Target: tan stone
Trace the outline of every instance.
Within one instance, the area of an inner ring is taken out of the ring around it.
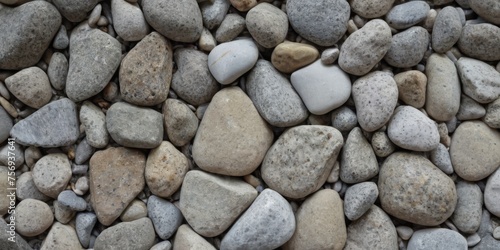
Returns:
[[[230,0],[231,3],[233,7],[242,12],[248,11],[249,10],[253,7],[257,5],[257,0]]]
[[[147,208],[146,204],[142,201],[136,199],[131,202],[120,216],[120,219],[124,222],[128,222],[136,220],[147,216]]]
[[[186,224],[179,227],[175,236],[173,247],[173,250],[197,249],[210,250],[216,250],[216,248],[214,247],[202,237],[195,232]]]
[[[10,186],[8,178],[8,174],[9,172],[8,168],[4,166],[0,166],[0,216],[1,216],[5,215],[8,211],[9,204],[10,202],[9,196],[6,196],[9,194],[9,190],[6,188],[14,187],[16,186]],[[13,178],[14,182],[15,184],[15,178]]]
[[[271,61],[274,66],[280,71],[286,73],[291,73],[298,69],[310,64],[316,60],[319,56],[318,50],[313,46],[306,44],[301,43],[289,42],[285,41],[277,46],[274,50],[271,57]]]
[[[398,87],[399,95],[399,99],[407,104],[416,108],[421,108],[424,106],[426,98],[426,94],[427,78],[425,74],[419,71],[415,70],[410,70],[398,74],[393,77],[396,82]]]
[[[52,227],[44,241],[42,245],[41,250],[65,250],[69,249],[76,250],[83,250],[75,230],[72,226],[62,224],[56,221],[52,226]]]
[[[49,206],[45,203],[41,201],[32,199],[26,199],[17,204],[15,216],[16,216],[16,231],[20,234],[24,236],[30,237],[35,236],[41,234],[51,226],[53,222],[54,218],[53,214]]]

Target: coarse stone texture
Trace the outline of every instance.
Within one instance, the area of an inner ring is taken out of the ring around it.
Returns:
[[[149,218],[143,218],[130,222],[122,222],[108,228],[101,232],[95,241],[94,246],[95,250],[125,249],[148,250],[154,245],[155,239],[155,233],[153,225]]]
[[[240,39],[233,41],[220,44],[213,49],[208,56],[208,65],[210,72],[217,81],[222,84],[225,85],[232,83],[252,68],[258,60],[258,50],[256,44],[250,39]]]
[[[146,205],[143,201],[135,199],[131,202],[130,203],[120,216],[120,220],[124,222],[128,222],[136,220],[147,216],[148,214],[147,206]]]
[[[489,103],[500,97],[500,72],[496,70],[493,66],[479,60],[465,57],[461,57],[457,63],[457,68],[462,84],[463,93],[464,93],[479,103]]]
[[[9,161],[14,162],[14,166],[18,171],[22,165],[24,162],[24,158],[23,147],[18,145],[14,144],[14,148],[12,151],[12,143],[15,143],[15,139],[13,142],[12,139],[9,145],[9,141],[1,147],[0,148],[0,164],[4,166],[9,166]],[[10,157],[14,156],[15,159],[9,158],[9,151],[10,153]],[[11,147],[10,149],[8,148]]]
[[[481,17],[486,20],[494,24],[499,25],[500,25],[500,2],[493,0],[468,0],[469,5],[472,10]]]
[[[76,213],[77,212],[68,207],[61,204],[56,200],[53,201],[54,215],[56,220],[61,223],[66,224],[70,222],[72,220]]]
[[[453,45],[459,40],[462,30],[462,23],[459,14],[455,8],[456,7],[448,6],[439,11],[437,15],[433,26],[432,33],[432,48],[435,52],[440,53],[445,53],[452,48]]]
[[[150,250],[171,250],[172,248],[172,243],[170,241],[166,240],[155,244],[155,245],[152,246]]]
[[[40,200],[45,202],[50,200],[51,198],[48,196],[39,191],[34,182],[32,172],[28,171],[29,172],[25,172],[18,177],[16,181],[16,195],[17,199],[22,200],[30,198],[33,199]],[[0,209],[0,210],[0,214],[5,214],[1,212],[5,210]],[[5,175],[7,175],[7,171],[5,171]],[[7,190],[7,186],[5,186],[5,190]],[[8,194],[7,192],[5,196]],[[7,180],[7,178],[4,179]]]
[[[15,210],[15,228],[16,232],[24,236],[28,237],[32,237],[41,234],[51,226],[54,219],[54,217],[50,208],[47,204],[41,201],[32,199],[25,199],[17,204]]]
[[[347,240],[344,249],[346,250],[369,249],[377,250],[398,249],[397,232],[389,216],[381,209],[374,204],[363,216],[349,225],[347,229]]]
[[[359,76],[367,74],[385,55],[391,47],[392,36],[390,28],[385,21],[378,19],[374,19],[365,24],[362,28],[350,35],[345,41],[341,47],[338,61],[341,68],[348,73]]]
[[[221,43],[228,42],[234,39],[244,30],[246,26],[246,22],[245,18],[238,14],[234,13],[230,13],[225,16],[225,17],[221,24],[217,29],[215,33],[215,38],[217,42]]]
[[[493,214],[498,217],[500,217],[499,198],[500,200],[500,170],[497,170],[488,178],[484,192],[484,201],[485,205],[489,212]]]
[[[38,109],[40,108],[49,102],[52,96],[52,91],[48,76],[47,76],[43,70],[37,67],[29,67],[31,68],[26,68],[9,77],[5,80],[5,84],[9,91],[19,100],[25,104],[33,108]]]
[[[18,183],[21,178],[22,174],[18,179],[17,182],[11,183],[9,183],[9,175],[8,177],[9,172],[10,172],[8,168],[4,166],[0,166],[0,179],[1,177],[0,184],[0,215],[2,216],[6,214],[9,210],[10,202],[12,198],[14,202],[15,205],[15,199],[17,194],[18,196],[19,191],[18,191],[13,194],[10,193],[11,190],[7,189],[13,187],[18,188],[19,184]],[[10,185],[13,184],[15,185]]]
[[[423,59],[424,55],[428,48],[429,40],[429,33],[423,28],[419,26],[415,26],[408,29],[404,31],[398,33],[393,36],[391,42],[391,46],[384,57],[384,60],[389,64],[395,67],[403,68],[407,68],[415,66]]]
[[[374,152],[378,157],[386,157],[393,153],[396,149],[396,147],[392,142],[386,133],[386,132],[379,131],[372,134],[371,144]]]
[[[434,228],[430,229],[425,229],[419,230],[414,232],[411,238],[408,243],[408,250],[422,250],[431,249],[442,250],[451,249],[464,250],[468,249],[467,240],[459,233],[455,231],[449,229],[441,228]]]
[[[308,112],[300,97],[295,91],[287,78],[277,71],[270,62],[263,60],[259,60],[246,78],[246,87],[247,93],[262,117],[271,125],[279,127],[288,127],[296,125],[307,119]]]
[[[338,59],[340,52],[341,51],[337,48],[335,47],[333,48],[325,49],[321,54],[321,59],[322,63],[327,65],[332,64]]]
[[[391,8],[395,0],[370,0],[366,1],[360,0],[351,0],[349,1],[352,11],[362,17],[372,19],[370,18],[375,18],[380,17],[386,14]]]
[[[86,138],[83,138],[78,144],[76,148],[75,154],[74,161],[76,164],[83,164],[90,159],[90,158],[95,151],[95,147],[94,149],[87,141]]]
[[[412,1],[404,3],[394,6],[387,14],[385,19],[390,26],[396,29],[405,29],[415,25],[425,20],[430,9],[430,7],[428,3],[424,1]]]
[[[50,81],[50,83],[54,89],[58,90],[62,90],[65,88],[69,65],[67,58],[63,54],[59,52],[55,52],[52,56],[47,70],[47,74]]]
[[[90,160],[89,178],[90,182],[91,203],[100,223],[107,226],[112,224],[120,215],[132,200],[143,190],[145,182],[144,179],[144,171],[146,163],[146,157],[141,151],[121,147],[117,148],[110,147],[108,149],[96,152]]]
[[[66,49],[69,45],[69,38],[68,36],[66,27],[63,25],[61,25],[53,40],[52,46],[56,49],[62,49],[60,50]]]
[[[459,125],[451,138],[450,153],[452,163],[455,171],[459,176],[468,181],[477,181],[486,178],[497,169],[500,164],[500,154],[496,154],[500,151],[500,132],[497,131],[489,127],[481,121],[466,121]]]
[[[386,72],[376,71],[362,77],[355,81],[352,87],[352,95],[357,111],[357,115],[358,121],[362,129],[369,132],[375,131],[385,125],[390,119],[398,100],[398,88],[396,83],[392,76]]]
[[[182,224],[184,218],[181,212],[175,205],[168,201],[153,195],[148,198],[147,208],[148,210],[148,216],[151,220],[153,224],[156,233],[160,238],[164,240],[169,238],[173,236],[178,227]]]
[[[435,150],[430,151],[430,161],[445,173],[447,174],[451,174],[454,172],[453,169],[449,152],[446,146],[440,143],[437,148],[433,149]]]
[[[78,22],[82,21],[87,17],[87,13],[92,10],[97,3],[102,0],[90,0],[86,1],[70,0],[52,0],[53,3],[58,9],[65,18],[72,22]]]
[[[457,201],[457,205],[451,219],[455,226],[462,232],[469,234],[475,233],[478,229],[480,225],[481,221],[483,202],[483,195],[478,185],[476,184],[464,181],[459,181],[456,185],[457,195],[458,199]]]
[[[410,70],[395,75],[394,78],[398,87],[399,100],[400,100],[407,104],[416,108],[422,108],[424,105],[426,100],[427,76],[423,73],[419,71],[415,70]]]
[[[290,204],[278,193],[270,189],[264,189],[251,205],[239,218],[233,225],[230,230],[226,233],[221,242],[220,250],[241,249],[256,249],[269,250],[274,249],[282,245],[291,238],[296,228],[296,221]]]
[[[239,87],[230,87],[222,90],[217,93],[208,107],[204,115],[194,141],[192,151],[193,159],[200,168],[206,171],[221,174],[233,176],[242,176],[250,174],[259,166],[272,142],[274,136],[269,126],[259,114],[252,102]]]
[[[276,46],[271,56],[271,61],[274,67],[280,71],[284,73],[291,73],[298,69],[310,64],[318,58],[319,54],[318,50],[314,46],[306,44],[285,41]]]
[[[130,3],[124,0],[111,0],[111,11],[113,19],[113,26],[116,32],[120,37],[126,41],[138,41],[144,38],[150,31],[149,25],[147,23],[139,5],[137,4]]]
[[[13,231],[9,231],[12,226],[5,222],[7,221],[3,220],[4,219],[0,220],[0,249],[19,250],[32,250],[32,247],[27,243],[23,237],[18,236],[12,241],[8,239],[13,236],[14,232]]]
[[[351,131],[354,127],[356,127],[358,122],[357,120],[356,113],[349,108],[345,106],[344,106],[334,110],[331,114],[331,120],[332,126],[342,132],[347,132]]]
[[[330,189],[324,189],[315,193],[304,201],[296,213],[296,229],[291,239],[282,247],[286,250],[315,249],[327,249],[342,250],[345,244],[347,236],[347,232],[344,220],[342,201],[338,193]]]
[[[479,24],[475,24],[465,25],[462,30],[460,38],[458,42],[458,46],[461,52],[469,56],[479,60],[489,61],[493,61],[500,60],[500,43],[496,42],[500,39],[500,27],[487,23],[483,23]]]
[[[208,29],[204,28],[201,35],[199,40],[198,43],[199,48],[203,51],[209,52],[215,47],[217,42],[216,42],[215,38],[212,34]]]
[[[354,221],[358,219],[366,213],[372,206],[375,202],[378,197],[379,192],[376,183],[372,182],[362,182],[349,187],[346,191],[344,198],[344,212],[346,216],[349,220]]]
[[[200,9],[204,26],[209,30],[211,30],[219,26],[225,17],[228,11],[230,4],[229,0],[216,0],[212,1],[206,1],[200,4]]]
[[[317,125],[304,125],[291,128],[283,133],[268,151],[262,164],[261,171],[262,178],[269,187],[286,197],[297,199],[302,198],[316,191],[323,185],[332,169],[343,144],[343,140],[340,132],[332,127]]]
[[[469,120],[473,120],[482,118],[486,113],[486,109],[480,104],[471,98],[466,95],[462,94],[461,97],[460,103],[460,107],[456,115],[456,118],[461,121]]]
[[[0,41],[2,41],[0,48],[0,69],[7,69],[11,70],[25,68],[36,64],[42,57],[59,28],[62,18],[56,8],[51,4],[45,1],[32,1],[14,8],[10,8],[2,5],[0,9],[0,19],[3,20],[0,24]]]
[[[76,193],[70,190],[64,190],[58,195],[57,200],[60,204],[69,208],[74,211],[82,211],[86,210],[87,206],[87,202],[82,198],[76,195]]]
[[[52,226],[47,236],[42,243],[41,250],[64,250],[68,249],[75,250],[82,250],[84,249],[80,243],[77,235],[75,229],[71,226],[62,224],[56,221]]]
[[[78,239],[83,247],[88,248],[90,243],[91,234],[94,227],[97,221],[97,218],[95,214],[91,212],[83,212],[77,214],[75,222],[76,233],[78,237]]]
[[[302,37],[320,46],[330,46],[336,43],[343,36],[347,29],[347,24],[350,14],[350,7],[347,1],[339,0],[316,1],[312,0],[291,0],[286,2],[286,10],[290,24],[297,33]]]
[[[89,145],[95,148],[103,148],[108,144],[109,140],[109,135],[106,128],[106,117],[100,108],[95,105],[89,101],[84,101],[82,105],[81,105],[79,117],[82,124],[85,130],[86,138]]]
[[[486,124],[492,128],[500,128],[500,98],[498,98],[498,99],[491,103],[487,105],[486,113],[483,120]]]
[[[68,146],[73,144],[77,141],[79,134],[79,127],[76,106],[71,100],[66,98],[51,102],[38,110],[34,113],[14,125],[10,132],[11,137],[16,138],[16,142],[26,146],[49,147],[53,147]]]
[[[166,131],[168,137],[171,142],[176,146],[183,146],[189,143],[196,134],[198,127],[199,123],[198,119],[191,109],[184,103],[176,99],[167,99],[163,106],[163,117],[164,127]]]
[[[218,235],[228,229],[243,211],[248,208],[257,196],[257,192],[252,186],[241,180],[231,177],[227,177],[206,173],[202,171],[194,170],[188,172],[183,183],[180,196],[180,208],[189,225],[199,234],[206,237],[213,237]]]
[[[133,104],[144,106],[151,106],[159,104],[166,100],[169,90],[172,77],[173,61],[173,52],[170,42],[165,38],[156,32],[152,32],[140,41],[134,48],[129,51],[122,61],[119,72],[120,89],[121,97],[126,101]]]
[[[271,4],[263,2],[259,4],[248,11],[246,18],[246,26],[253,38],[257,43],[266,48],[272,48],[284,41],[288,31],[288,19],[286,14],[280,9]],[[272,25],[268,24],[272,23]]]
[[[340,159],[340,179],[344,182],[349,184],[362,182],[370,179],[378,174],[378,164],[377,159],[371,145],[364,136],[362,130],[358,127],[356,127],[350,131],[344,146],[343,146]]]
[[[46,155],[37,161],[33,169],[32,176],[33,174],[33,180],[37,188],[44,194],[52,198],[57,199],[59,193],[63,191],[66,187],[72,175],[70,162],[68,158],[65,154],[59,153],[55,153]]]
[[[188,158],[178,150],[170,142],[163,141],[158,147],[151,150],[147,158],[145,172],[145,180],[151,192],[156,195],[162,197],[168,197],[177,191],[189,169]]]
[[[398,153],[393,154],[386,159],[381,168],[378,181],[379,195],[382,208],[388,213],[400,219],[421,225],[430,226],[438,225],[442,223],[451,216],[456,207],[457,199],[457,195],[454,183],[449,177],[436,167],[428,160],[422,156],[406,153]],[[399,192],[394,192],[394,190],[399,190]]]
[[[195,249],[206,250],[215,250],[217,249],[213,246],[202,237],[192,230],[189,225],[185,224],[179,227],[175,236],[174,241],[173,250]]]
[[[123,102],[116,102],[108,110],[106,116],[106,126],[111,138],[119,144],[127,147],[142,148],[154,148],[161,144],[163,137],[163,119],[162,114],[152,109],[137,106]]]

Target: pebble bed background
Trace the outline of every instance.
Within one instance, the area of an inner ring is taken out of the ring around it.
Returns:
[[[400,249],[419,250],[500,249],[500,0],[442,0],[420,1],[384,0],[126,0],[50,0],[44,1],[0,0],[0,166],[0,232],[0,249],[152,249],[228,249]],[[12,175],[16,177],[16,203],[11,201]],[[13,223],[16,235],[15,242],[9,240]]]

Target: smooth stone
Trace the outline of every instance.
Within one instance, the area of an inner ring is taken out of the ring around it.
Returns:
[[[398,249],[398,242],[396,229],[389,216],[381,209],[374,204],[363,216],[349,225],[347,229],[347,240],[344,248],[345,250],[366,249],[379,250],[394,249]]]
[[[2,143],[9,138],[9,134],[13,126],[13,121],[9,114],[6,112],[4,108],[0,106],[0,143]]]
[[[7,100],[0,96],[0,106],[2,106],[8,114],[12,117],[16,118],[20,115],[19,114],[15,107]]]
[[[456,207],[451,219],[455,226],[462,232],[469,234],[475,233],[479,228],[481,221],[483,202],[483,195],[478,185],[473,183],[463,181],[459,181],[456,185],[457,195],[458,198]]]
[[[176,99],[167,99],[163,106],[163,110],[162,112],[164,117],[163,121],[165,130],[170,142],[176,146],[180,147],[186,145],[193,139],[196,134],[198,127],[199,123],[198,119],[191,109],[184,103]]]
[[[95,28],[97,27],[97,23],[101,15],[102,11],[102,6],[101,4],[97,4],[93,9],[89,15],[88,18],[88,25],[93,28]]]
[[[82,164],[89,160],[93,153],[94,153],[95,150],[87,141],[85,137],[78,145],[76,149],[75,154],[74,162],[77,164]]]
[[[408,243],[408,250],[424,250],[428,249],[445,250],[449,249],[464,250],[468,249],[467,240],[459,233],[455,231],[447,229],[441,228],[433,228],[431,229],[422,229],[414,232],[412,236]]]
[[[173,74],[171,87],[179,97],[188,103],[197,106],[210,102],[214,95],[219,91],[220,87],[215,78],[211,75],[208,64],[209,56],[202,52],[192,49],[177,49],[174,54],[175,62],[177,66],[177,71]]]
[[[62,90],[65,88],[67,75],[68,73],[69,65],[68,61],[64,55],[65,54],[63,54],[59,52],[55,52],[52,56],[47,70],[47,74],[51,84],[54,89],[58,90]]]
[[[0,183],[0,195],[0,208],[0,215],[2,216],[8,213],[11,200],[12,198],[14,203],[13,205],[15,205],[15,201],[16,195],[20,192],[16,190],[16,192],[13,197],[9,188],[20,188],[17,182],[18,182],[22,175],[18,178],[16,182],[12,182],[9,178],[9,172],[11,172],[8,168],[4,166],[0,166],[0,178],[1,176]],[[12,212],[12,207],[10,209]]]
[[[9,100],[10,98],[10,94],[9,92],[2,81],[0,81],[0,96],[6,98],[4,99]]]
[[[178,227],[182,224],[183,220],[183,216],[180,210],[173,204],[167,201],[156,196],[153,195],[148,198],[147,209],[148,207],[148,216],[151,220],[153,224],[155,231],[161,239],[165,240],[173,236]]]
[[[206,250],[215,250],[217,249],[202,237],[192,230],[189,225],[185,224],[179,227],[175,236],[174,241],[173,250],[195,249]]]
[[[147,22],[157,31],[171,40],[179,42],[184,42],[188,43],[197,41],[201,35],[203,28],[202,14],[196,0],[170,0],[166,1],[160,0],[151,0],[142,3],[142,9]]]
[[[463,92],[476,101],[480,103],[489,103],[500,97],[500,72],[496,71],[494,67],[482,61],[465,57],[461,57],[457,63],[457,69],[462,85]]]
[[[66,27],[63,25],[62,24],[55,36],[52,45],[55,49],[63,50],[67,48],[69,45],[69,38],[68,36]]]
[[[394,0],[370,0],[366,1],[362,0],[351,0],[349,1],[352,11],[360,16],[368,19],[380,17],[386,14],[392,7]]]
[[[45,51],[49,46],[53,38],[59,29],[61,22],[61,16],[55,7],[50,3],[43,1],[34,1],[26,3],[14,8],[10,8],[2,5],[0,8],[0,19],[3,20],[0,24],[0,39],[3,43],[0,47],[0,68],[9,70],[20,69],[35,65],[42,57]]]
[[[120,220],[124,222],[128,222],[136,220],[147,216],[148,214],[147,206],[145,205],[147,204],[142,201],[137,199],[130,202],[130,203],[120,216]]]
[[[241,12],[245,12],[257,5],[257,0],[230,0],[231,5],[239,11]]]
[[[500,60],[500,43],[496,42],[500,39],[500,27],[487,23],[482,23],[480,24],[471,24],[463,26],[462,32],[460,38],[458,42],[458,47],[462,53],[473,58],[484,61],[495,61]]]
[[[494,229],[493,233],[493,237],[498,240],[500,240],[500,226],[498,226]]]
[[[390,28],[386,22],[380,19],[374,19],[365,24],[362,28],[352,34],[346,39],[341,48],[338,62],[341,68],[347,73],[359,76],[367,74],[385,55],[391,47],[392,36]]]
[[[121,249],[149,250],[155,243],[155,233],[153,225],[149,218],[142,218],[131,222],[122,222],[108,228],[101,232],[95,241],[93,250]]]
[[[235,38],[245,29],[246,25],[246,19],[239,15],[234,13],[230,13],[225,16],[222,22],[216,31],[215,36],[216,41],[220,43],[228,42],[234,39]]]
[[[20,101],[29,106],[33,108],[38,109],[47,104],[50,100],[52,96],[52,91],[48,76],[47,76],[43,70],[37,67],[31,67],[22,70],[11,76],[5,79],[5,84],[9,91]]]
[[[500,98],[498,98],[498,99],[488,105],[486,109],[486,113],[483,120],[486,124],[492,128],[500,128]]]
[[[347,231],[344,220],[342,201],[338,193],[330,189],[324,189],[315,193],[304,201],[296,213],[296,229],[292,237],[282,248],[286,250],[301,249],[327,249],[342,250],[345,244],[347,236]]]
[[[451,138],[450,153],[452,163],[455,171],[459,176],[468,181],[477,181],[486,178],[497,169],[500,164],[500,154],[495,153],[500,151],[500,132],[497,131],[489,127],[481,121],[466,121],[459,125]]]
[[[345,33],[347,29],[347,24],[350,14],[350,7],[347,1],[339,0],[328,0],[319,2],[312,0],[289,0],[286,4],[286,10],[289,21],[293,29],[302,37],[320,46],[330,46],[338,42]]]
[[[343,105],[348,99],[351,93],[351,82],[349,77],[338,65],[325,65],[321,63],[321,60],[316,60],[315,62],[303,68],[296,71],[292,74],[290,79],[293,86],[302,99],[305,105],[310,112],[316,115],[323,115]]]
[[[388,124],[388,135],[392,142],[400,147],[411,150],[418,151],[429,151],[438,147],[440,140],[438,129],[435,122],[416,109],[410,106],[401,105],[394,112],[394,114]]]
[[[54,200],[53,203],[54,213],[55,219],[59,222],[63,224],[66,224],[70,222],[74,217],[76,213],[77,212],[68,207],[61,204],[56,200]]]
[[[423,73],[419,71],[415,70],[410,70],[395,75],[394,78],[398,87],[399,99],[405,103],[416,108],[421,108],[425,105],[426,100],[427,76]]]
[[[379,167],[376,156],[370,144],[364,136],[362,130],[358,127],[356,127],[350,131],[341,152],[340,161],[340,178],[343,182],[351,184],[368,180],[377,175]]]
[[[358,219],[366,213],[372,206],[375,202],[378,197],[379,192],[376,183],[372,182],[362,182],[349,187],[346,191],[344,198],[344,212],[346,216],[349,220],[354,221]]]
[[[395,5],[387,14],[385,19],[390,26],[396,29],[405,29],[415,25],[425,20],[430,9],[430,7],[428,3],[424,1],[411,1],[397,5]]]
[[[89,189],[89,181],[87,176],[83,176],[78,178],[75,184],[75,187],[74,192],[79,195],[84,195]]]
[[[52,224],[54,217],[50,208],[47,204],[41,201],[32,199],[25,199],[17,204],[15,211],[15,226],[16,232],[23,236],[30,237],[36,236],[41,234],[49,228]]]
[[[358,122],[357,119],[356,113],[349,108],[345,106],[343,106],[331,112],[331,120],[332,126],[342,132],[347,132],[351,131],[354,127],[356,127]]]
[[[30,198],[30,199],[34,199],[46,202],[52,199],[48,196],[39,191],[34,182],[32,172],[28,171],[29,172],[25,172],[18,177],[16,181],[16,195],[17,199],[22,200]],[[0,211],[4,211],[2,210],[0,209]]]
[[[52,226],[47,236],[44,240],[40,249],[43,250],[62,250],[67,249],[78,250],[82,250],[84,249],[80,243],[77,234],[75,230],[72,226],[62,224],[56,221]]]
[[[376,71],[357,79],[352,86],[352,95],[356,108],[358,121],[362,129],[369,132],[372,132],[384,126],[390,119],[398,100],[398,90],[396,82],[390,74],[380,71]]]
[[[329,49],[325,49],[321,54],[321,61],[322,63],[327,65],[332,64],[338,59],[340,52],[341,51],[337,48],[331,48]]]
[[[474,120],[482,118],[486,114],[486,110],[483,106],[467,96],[462,94],[461,97],[460,103],[460,107],[456,115],[456,118],[462,121],[469,120]]]
[[[151,150],[147,158],[145,172],[145,177],[146,183],[152,193],[160,197],[168,197],[178,190],[182,183],[185,176],[189,169],[188,158],[178,150],[170,142],[164,141],[157,147]]]
[[[329,126],[313,125],[303,125],[291,128],[283,133],[268,151],[261,167],[261,175],[265,183],[272,189],[278,192],[282,195],[294,199],[299,199],[305,197],[319,189],[325,182],[328,176],[331,171],[343,144],[343,140],[339,131]]]
[[[66,206],[75,211],[82,211],[86,210],[87,206],[87,202],[82,198],[76,195],[73,191],[69,190],[65,190],[60,193],[57,198],[58,202],[62,205]]]
[[[489,212],[496,216],[500,216],[500,208],[499,204],[500,194],[500,170],[497,169],[488,179],[484,191],[484,203]]]
[[[0,220],[0,232],[0,249],[19,250],[32,250],[32,247],[27,243],[23,237],[16,237],[14,241],[10,241],[8,238],[12,236],[7,232],[10,230],[10,225],[5,222],[7,221],[3,220]]]
[[[82,124],[85,130],[86,136],[86,140],[89,145],[95,148],[103,148],[108,144],[109,140],[109,135],[106,128],[106,117],[100,108],[95,105],[89,101],[84,101],[82,105],[81,105],[79,117]]]
[[[231,226],[236,219],[247,209],[257,196],[257,191],[249,184],[235,178],[215,175],[196,170],[188,171],[183,183],[180,196],[180,208],[189,225],[199,234],[206,237],[214,237],[222,233]]]
[[[378,182],[379,196],[382,207],[386,212],[397,218],[413,223],[426,226],[435,226],[441,224],[450,217],[455,209],[457,201],[457,194],[453,180],[435,166],[425,157],[408,153],[398,153],[391,154],[384,162],[380,170]],[[400,190],[397,193],[393,190]]]
[[[167,98],[172,77],[173,61],[172,62],[173,52],[170,42],[165,38],[156,32],[152,32],[144,38],[131,50],[127,54],[122,60],[119,72],[120,89],[121,97],[126,101],[132,104],[143,106],[153,106],[164,102]]]
[[[468,3],[471,9],[477,14],[484,19],[494,24],[499,25],[500,25],[500,4],[498,1],[492,0],[468,0]]]
[[[371,143],[374,153],[379,157],[386,157],[393,153],[396,149],[396,147],[385,132],[380,131],[379,132],[375,132],[372,136]]]
[[[208,29],[211,30],[220,25],[225,17],[229,9],[230,5],[229,0],[214,0],[212,1],[206,1],[200,4],[200,8],[203,22],[204,26]]]
[[[400,239],[406,240],[410,239],[414,232],[414,231],[411,227],[405,226],[400,226],[396,227],[397,234],[402,238]]]
[[[296,221],[290,204],[278,193],[270,189],[264,189],[251,205],[239,218],[221,240],[220,250],[239,249],[256,249],[269,250],[274,249],[282,245],[291,238],[296,228]]]
[[[113,20],[113,26],[115,31],[123,40],[128,41],[138,41],[144,38],[150,31],[149,26],[138,4],[131,4],[124,0],[111,0],[111,9]]]
[[[415,26],[408,29],[404,31],[398,33],[393,36],[391,42],[391,47],[384,56],[384,60],[390,65],[400,68],[409,68],[415,66],[423,59],[424,55],[427,50],[429,42],[429,34],[426,29],[419,26]]]
[[[58,195],[65,189],[72,176],[70,161],[66,155],[61,153],[55,153],[46,155],[37,161],[34,167],[32,172],[33,180],[35,184],[39,191],[46,195],[55,199],[57,199]]]
[[[205,113],[201,122],[193,143],[192,152],[193,159],[200,168],[206,171],[219,174],[234,176],[242,176],[250,174],[259,166],[272,143],[274,137],[272,131],[265,121],[260,115],[250,99],[239,87],[229,87],[221,90],[214,96]]]
[[[459,14],[455,8],[451,6],[447,6],[439,11],[437,15],[433,26],[432,33],[432,48],[435,52],[440,53],[445,53],[452,48],[453,45],[459,40],[462,30],[462,25]]]
[[[143,190],[145,182],[144,179],[144,171],[146,163],[146,157],[141,151],[121,147],[117,148],[110,147],[108,149],[96,152],[90,160],[90,168],[89,173],[91,201],[92,206],[100,223],[106,226],[111,225],[120,215],[132,200]]]
[[[216,46],[217,42],[212,34],[208,29],[204,28],[201,35],[199,40],[198,43],[199,48],[204,51],[209,52]]]
[[[246,18],[246,28],[257,43],[265,48],[273,48],[285,40],[288,30],[288,20],[287,15],[280,9],[271,4],[263,2],[259,4],[248,11]],[[271,23],[274,25],[269,25]]]
[[[127,147],[142,148],[155,148],[161,144],[163,136],[163,119],[162,114],[152,109],[137,106],[123,102],[116,102],[108,110],[106,116],[106,126],[111,138],[119,144]]]
[[[306,44],[301,43],[289,42],[285,41],[285,42],[278,44],[272,53],[271,57],[271,61],[274,67],[280,71],[284,73],[291,73],[297,70],[314,62],[318,58],[319,54],[318,50],[314,46]]]
[[[452,174],[454,170],[453,169],[449,152],[445,145],[444,145],[440,143],[436,149],[430,151],[430,158],[431,162],[445,173],[448,174]]]
[[[258,50],[254,42],[248,39],[237,40],[220,44],[213,49],[208,56],[208,67],[210,72],[217,81],[222,84],[225,85],[232,83],[252,68],[258,60]]]
[[[95,6],[100,0],[79,1],[75,0],[53,0],[52,2],[58,9],[61,14],[67,19],[72,22],[81,22],[87,17],[87,13],[92,10]]]
[[[150,250],[172,250],[172,245],[170,241],[166,240],[161,242],[160,242],[152,246]]]
[[[288,127],[296,125],[307,119],[308,112],[300,97],[295,91],[287,78],[277,71],[269,61],[259,60],[247,76],[246,81],[246,90],[248,95],[261,115],[270,125],[280,127]]]
[[[85,23],[73,29],[70,39],[70,51],[69,67],[65,89],[69,98],[75,102],[79,102],[89,98],[97,94],[102,91],[111,79],[118,68],[122,59],[121,44],[114,38],[98,29],[89,29]]]
[[[469,247],[473,247],[478,244],[481,240],[481,237],[476,233],[473,234],[468,236],[466,239],[468,246]]]
[[[23,149],[21,146],[14,144],[14,151],[8,148],[12,146],[8,143],[7,143],[0,147],[0,165],[9,166],[9,161],[14,162],[14,166],[16,170],[21,168],[21,167],[24,162],[24,156]],[[11,155],[11,158],[13,153],[14,155],[15,160],[9,159],[9,158],[9,151]]]
[[[500,248],[500,240],[498,240],[494,238],[490,235],[489,234],[485,236],[484,236],[478,244],[472,248],[469,248],[473,250],[492,249],[496,249]]]

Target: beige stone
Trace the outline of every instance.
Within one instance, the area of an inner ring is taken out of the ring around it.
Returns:
[[[75,230],[72,226],[62,224],[56,221],[52,226],[49,232],[42,245],[41,250],[65,250],[69,249],[74,250],[82,250],[84,249],[81,245]]]
[[[45,203],[41,201],[32,199],[26,199],[17,204],[16,211],[16,232],[24,236],[30,237],[35,236],[41,234],[51,226],[53,222],[54,218],[53,214],[49,206]]]
[[[285,41],[277,46],[274,50],[271,57],[271,61],[274,67],[280,71],[286,73],[291,73],[298,69],[310,64],[316,60],[319,56],[318,50],[313,46],[307,44],[292,42]]]
[[[127,207],[120,216],[120,218],[123,222],[127,222],[136,220],[147,216],[147,207],[145,203],[143,201],[139,200],[133,200]]]
[[[421,108],[424,106],[426,98],[426,94],[427,78],[425,74],[419,71],[415,70],[410,70],[398,74],[394,76],[394,80],[395,80],[398,87],[399,95],[399,99],[407,104],[416,108]]]
[[[249,10],[255,6],[257,5],[257,0],[230,0],[232,6],[236,8],[238,10],[242,12],[248,11]]]
[[[9,183],[8,175],[9,171],[7,167],[3,166],[0,166],[0,216],[1,216],[5,215],[8,211],[10,200],[9,194],[9,190],[7,188],[15,187],[16,186],[11,186]],[[14,182],[15,185],[15,179],[15,178],[13,178]],[[13,196],[14,198],[15,200],[15,196]]]
[[[217,249],[213,246],[202,237],[195,232],[186,224],[179,227],[175,236],[173,247],[173,250],[197,249],[204,250],[215,250]]]
[[[198,119],[191,109],[184,103],[176,99],[167,99],[163,106],[163,120],[165,129],[170,142],[176,146],[180,147],[188,144],[195,135],[198,128],[199,123]]]

